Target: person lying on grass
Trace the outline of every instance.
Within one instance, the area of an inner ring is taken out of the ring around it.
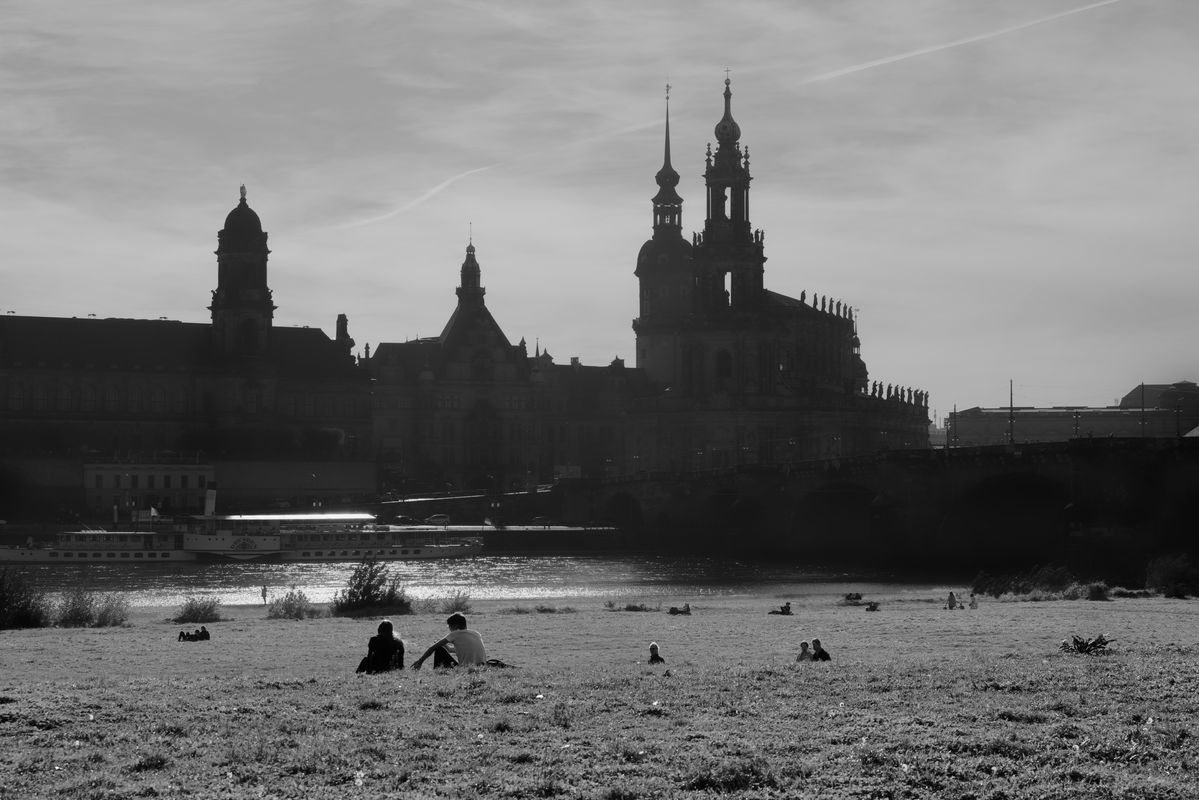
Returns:
[[[467,628],[467,621],[464,615],[456,612],[447,618],[447,624],[450,630],[447,635],[429,647],[412,665],[412,669],[419,670],[425,660],[432,655],[434,668],[455,667],[461,665],[479,665],[486,664],[488,660],[483,640],[478,632]],[[449,647],[453,647],[453,654],[450,653]]]

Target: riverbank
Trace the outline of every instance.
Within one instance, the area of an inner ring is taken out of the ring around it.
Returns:
[[[377,619],[267,620],[262,605],[225,606],[208,642],[177,642],[176,607],[136,608],[127,628],[0,632],[0,771],[13,776],[0,797],[342,797],[348,792],[426,797],[699,797],[730,790],[748,797],[830,796],[1061,797],[1196,797],[1199,603],[1159,598],[1031,603],[984,601],[978,610],[946,612],[940,597],[868,596],[882,605],[873,613],[829,593],[767,597],[547,598],[474,602],[469,618],[494,655],[517,668],[354,675]],[[443,612],[394,618],[412,658],[445,632]],[[1061,638],[1102,633],[1117,639],[1107,656],[1070,656],[1056,649]],[[794,664],[798,641],[820,637],[834,657],[829,664]],[[658,641],[667,665],[647,666],[649,641]],[[769,608],[790,600],[792,616],[768,615]],[[690,601],[690,617],[666,611]],[[608,610],[644,603],[651,611]]]

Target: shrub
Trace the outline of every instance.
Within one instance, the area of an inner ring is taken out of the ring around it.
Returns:
[[[1064,593],[1077,581],[1066,567],[1053,565],[1046,565],[1032,568],[1024,572],[998,575],[991,575],[983,571],[973,580],[972,591],[977,594],[984,594],[996,597],[1006,594],[1028,595],[1036,593]]]
[[[96,605],[96,617],[94,623],[96,627],[112,627],[125,625],[128,620],[130,605],[129,599],[122,594],[113,593],[101,596]]]
[[[77,588],[64,595],[57,607],[55,615],[55,624],[65,627],[106,627],[123,625],[127,621],[129,612],[129,602],[122,594],[102,594],[82,588]]]
[[[0,629],[45,627],[50,624],[51,614],[50,604],[45,594],[28,583],[22,576],[6,568],[0,571]]]
[[[1156,558],[1149,562],[1146,569],[1146,587],[1169,597],[1183,598],[1196,593],[1199,588],[1199,571],[1191,564],[1187,555],[1168,555]]]
[[[65,627],[89,627],[94,623],[97,600],[95,593],[82,587],[77,587],[64,594],[56,609],[55,620],[57,625]]]
[[[219,610],[220,600],[214,597],[190,597],[185,600],[178,615],[172,619],[177,623],[199,623],[214,622],[220,620]]]
[[[470,595],[462,591],[458,591],[443,600],[441,607],[442,613],[450,614],[455,612],[466,613],[471,612]]]
[[[335,594],[330,608],[334,614],[373,613],[377,611],[392,614],[412,614],[412,600],[400,585],[398,577],[391,576],[388,567],[369,557],[360,562],[355,568],[347,582],[346,587]]]
[[[319,611],[312,603],[304,592],[293,585],[284,596],[272,599],[268,606],[267,613],[268,619],[294,619],[298,620],[319,616]]]
[[[1111,599],[1109,588],[1105,582],[1099,581],[1089,583],[1086,590],[1087,594],[1087,599],[1091,601],[1107,601]]]

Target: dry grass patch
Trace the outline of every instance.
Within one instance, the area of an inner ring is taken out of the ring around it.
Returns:
[[[5,632],[0,690],[0,798],[412,796],[416,797],[577,798],[844,797],[1064,798],[1079,797],[1191,798],[1199,795],[1195,774],[1199,671],[1195,608],[1177,601],[1142,600],[1084,604],[1006,604],[951,615],[929,604],[888,603],[887,618],[825,600],[796,603],[795,618],[767,617],[758,602],[713,603],[695,617],[607,613],[598,601],[574,614],[502,614],[484,605],[471,618],[495,656],[522,664],[519,669],[426,670],[355,676],[352,671],[376,622],[323,617],[282,625],[258,617],[218,623],[206,648],[171,643],[175,628],[145,621],[127,628]],[[1056,651],[1063,629],[1129,631],[1105,657],[1089,657]],[[835,660],[828,664],[794,664],[793,643],[814,633],[827,642]],[[404,617],[410,646],[442,635],[443,619]],[[643,645],[651,637],[662,643],[667,666],[646,666]]]

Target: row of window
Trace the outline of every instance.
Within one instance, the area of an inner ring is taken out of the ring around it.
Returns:
[[[141,488],[142,478],[144,477],[145,489],[152,490],[160,488],[166,490],[177,488],[181,490],[191,489],[192,475],[167,473],[159,475],[154,473],[147,474],[143,476],[137,473],[124,473],[116,472],[110,474],[110,480],[106,481],[104,473],[97,472],[94,476],[94,489],[103,490],[107,481],[109,488],[137,490]],[[195,484],[198,489],[203,490],[207,488],[207,476],[203,474],[195,475]]]
[[[419,548],[406,549],[376,550],[361,551],[357,550],[349,551],[344,550],[338,551],[301,551],[301,558],[329,558],[352,557],[373,557],[419,555],[423,551]]]
[[[132,558],[136,559],[149,558],[157,558],[166,559],[171,558],[171,552],[141,551],[116,553],[112,552],[103,553],[99,552],[90,552],[90,559],[114,559],[118,558],[125,559]],[[61,557],[65,559],[89,559],[89,553],[84,551],[77,552],[63,551]],[[60,557],[60,553],[55,551],[51,551],[47,554],[52,558]]]

